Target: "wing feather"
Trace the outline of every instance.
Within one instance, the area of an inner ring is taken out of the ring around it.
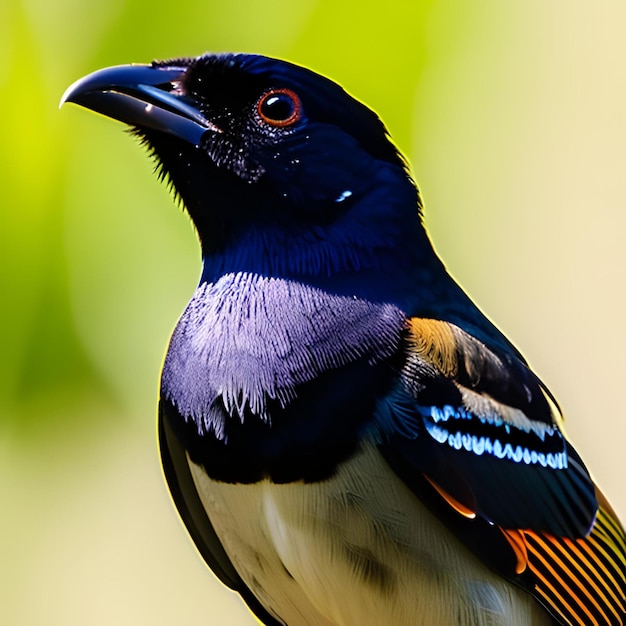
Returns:
[[[626,624],[626,539],[618,519],[589,476],[586,467],[561,430],[562,416],[555,399],[518,354],[499,345],[489,346],[453,324],[439,320],[413,318],[408,321],[405,342],[405,359],[398,384],[380,404],[376,419],[380,430],[380,450],[397,473],[472,550],[507,578],[531,592],[561,624],[572,626],[592,624],[614,626]]]
[[[529,568],[535,577],[534,592],[551,612],[560,615],[566,624],[590,624],[622,626],[626,619],[626,564],[624,557],[626,550],[626,539],[622,528],[612,512],[601,505],[594,525],[589,535],[583,538],[573,539],[525,530],[521,532],[527,547]]]

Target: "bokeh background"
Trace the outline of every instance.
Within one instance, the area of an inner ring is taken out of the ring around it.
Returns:
[[[73,106],[56,109],[62,92],[76,78],[103,66],[224,50],[255,51],[303,63],[337,80],[380,113],[412,164],[426,202],[426,221],[436,245],[451,270],[492,319],[516,342],[565,408],[569,434],[622,516],[626,516],[625,460],[626,308],[626,121],[626,4],[621,0],[431,1],[246,0],[219,2],[209,0],[80,2],[76,0],[1,0],[0,11],[0,221],[0,624],[26,626],[254,624],[243,605],[206,570],[177,518],[162,479],[156,446],[155,415],[159,370],[170,331],[193,290],[199,274],[199,255],[191,225],[152,174],[152,164],[120,125]]]

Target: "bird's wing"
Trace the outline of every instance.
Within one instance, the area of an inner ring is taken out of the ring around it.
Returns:
[[[445,523],[478,555],[508,578],[528,589],[564,624],[625,624],[626,540],[618,519],[595,487],[579,456],[561,433],[561,415],[554,399],[518,355],[488,346],[457,326],[440,320],[413,318],[408,321],[405,342],[405,359],[398,385],[379,406],[377,417],[382,434],[380,449],[394,470],[420,497],[428,501]]]
[[[194,543],[206,562],[220,580],[226,585],[239,593],[260,621],[267,626],[284,626],[269,614],[240,577],[225,551],[205,511],[194,484],[185,450],[181,445],[171,426],[164,403],[160,403],[158,424],[160,452],[166,480],[173,499],[180,515]]]
[[[534,582],[531,592],[564,624],[575,626],[585,626],[589,624],[620,626],[626,625],[626,540],[624,531],[612,509],[602,494],[597,490],[599,509],[590,533],[586,537],[573,539],[530,530],[506,531],[511,546],[520,551],[520,567],[526,566]]]

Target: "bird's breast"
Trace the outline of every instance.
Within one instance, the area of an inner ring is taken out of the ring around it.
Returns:
[[[290,626],[341,626],[393,624],[397,626],[440,626],[453,624],[461,626],[548,624],[547,620],[530,596],[507,583],[490,571],[463,547],[433,516],[387,466],[374,445],[365,443],[351,459],[343,463],[331,479],[315,483],[275,484],[267,480],[252,485],[228,484],[210,479],[202,467],[190,462],[194,482],[207,513],[230,558],[245,582],[271,613]]]
[[[312,479],[332,473],[336,462],[354,448],[358,431],[371,416],[377,397],[387,390],[392,373],[385,363],[398,350],[405,321],[404,313],[394,305],[329,293],[301,282],[242,273],[226,275],[213,284],[201,283],[175,329],[165,361],[162,377],[162,400],[167,404],[169,417],[195,461],[201,461],[214,477],[237,482],[251,482],[265,475],[282,482],[301,478]]]

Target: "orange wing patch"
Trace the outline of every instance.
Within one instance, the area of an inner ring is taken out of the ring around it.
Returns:
[[[612,510],[601,506],[591,532],[587,537],[574,540],[526,530],[517,531],[523,538],[527,552],[528,566],[536,580],[534,592],[538,599],[566,624],[573,626],[623,626],[626,622],[626,536]],[[511,531],[503,531],[507,536]]]
[[[528,553],[525,539],[522,531],[516,530],[508,530],[500,528],[506,539],[515,553],[517,560],[516,568],[515,570],[518,575],[523,573],[528,568]]]
[[[424,477],[443,499],[459,514],[468,519],[472,519],[476,518],[476,512],[463,504],[456,499],[425,474],[423,474]]]
[[[453,380],[461,374],[472,387],[476,386],[486,373],[498,371],[501,376],[508,376],[498,356],[480,341],[453,324],[439,320],[423,318],[411,318],[406,322],[409,331],[408,342],[412,353],[417,357],[433,366],[443,375]]]
[[[447,322],[432,319],[412,318],[408,320],[409,333],[409,344],[416,355],[435,366],[443,375],[452,378],[458,373],[458,348],[452,328]]]

